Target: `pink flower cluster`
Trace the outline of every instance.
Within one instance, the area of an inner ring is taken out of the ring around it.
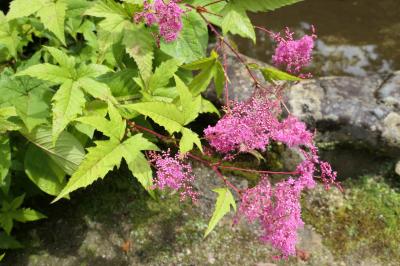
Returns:
[[[304,224],[301,218],[301,211],[300,198],[302,190],[306,188],[312,188],[316,185],[313,178],[314,170],[314,164],[308,161],[305,161],[296,168],[300,175],[298,179],[291,178],[279,182],[272,187],[267,176],[263,177],[257,186],[249,189],[243,194],[241,204],[238,211],[238,214],[245,217],[249,222],[259,221],[264,232],[261,237],[261,241],[269,243],[281,252],[284,257],[295,254],[296,250],[297,234],[297,230],[303,226]]]
[[[276,118],[276,110],[279,109],[279,103],[274,101],[266,100],[266,97],[262,98],[252,97],[251,99],[245,102],[234,102],[232,108],[216,125],[212,127],[210,126],[204,130],[205,137],[213,148],[214,147],[218,152],[224,153],[228,153],[236,150],[242,152],[246,152],[257,149],[264,151],[266,146],[269,142],[270,132],[275,128],[278,121]]]
[[[313,33],[310,35],[305,35],[297,41],[293,37],[294,33],[289,30],[291,29],[286,28],[284,37],[282,37],[280,33],[271,33],[271,37],[277,42],[277,46],[274,53],[273,57],[273,61],[276,66],[286,66],[286,70],[290,73],[295,74],[299,73],[303,67],[308,66],[312,59],[312,51],[314,47],[314,41],[316,38],[313,27]],[[300,76],[310,76],[310,74],[303,74]]]
[[[306,125],[295,117],[291,115],[282,120],[278,119],[282,113],[279,102],[260,94],[257,94],[245,102],[234,102],[231,109],[221,118],[215,126],[204,129],[205,137],[216,151],[228,155],[234,152],[248,152],[255,149],[263,151],[270,142],[277,141],[284,143],[288,148],[296,148],[304,154],[305,159],[296,167],[296,177],[290,177],[273,185],[269,181],[267,176],[263,176],[258,185],[245,191],[242,195],[242,199],[238,214],[245,217],[250,222],[259,221],[264,232],[261,237],[262,241],[269,243],[280,251],[284,257],[295,254],[296,250],[295,246],[297,241],[297,230],[304,224],[301,218],[300,196],[303,190],[315,188],[316,183],[314,177],[315,172],[320,169],[321,177],[326,186],[335,183],[336,175],[332,170],[329,164],[320,160],[318,155],[318,151],[313,142],[314,134],[307,129]]]
[[[222,153],[227,153],[235,151],[242,152],[247,152],[257,149],[264,151],[271,140],[279,141],[285,144],[289,147],[302,146],[300,145],[313,146],[313,134],[307,130],[306,125],[293,116],[290,116],[280,122],[277,118],[281,112],[278,101],[273,101],[265,96],[256,96],[245,102],[234,102],[231,110],[214,126],[210,126],[204,130],[205,137],[213,148]]]
[[[180,197],[182,201],[187,198],[191,198],[193,202],[197,199],[198,193],[193,190],[192,184],[194,180],[194,175],[193,175],[191,166],[187,163],[184,163],[181,155],[177,154],[173,157],[171,156],[169,151],[160,153],[152,152],[149,153],[150,158],[150,162],[154,164],[154,165],[157,170],[156,175],[154,182],[155,184],[153,188],[163,189],[168,188],[173,190],[180,191]]]
[[[183,27],[182,22],[181,16],[184,11],[177,5],[178,0],[170,0],[167,4],[162,0],[155,0],[153,4],[151,4],[147,1],[144,1],[144,8],[143,12],[137,13],[134,18],[136,24],[142,20],[149,26],[154,24],[158,24],[159,30],[159,35],[163,37],[166,42],[170,42],[176,40]]]

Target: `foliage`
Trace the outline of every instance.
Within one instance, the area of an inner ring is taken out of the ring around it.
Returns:
[[[219,113],[216,107],[202,95],[212,82],[218,96],[224,94],[227,99],[229,79],[226,72],[226,49],[230,48],[241,60],[240,56],[223,37],[229,34],[235,34],[255,40],[256,36],[247,12],[270,11],[301,0],[245,0],[218,1],[206,0],[170,1],[166,4],[159,0],[150,3],[139,0],[50,0],[13,0],[7,14],[0,13],[0,59],[2,66],[0,76],[0,197],[1,209],[0,226],[5,231],[0,233],[0,249],[17,248],[22,246],[10,236],[15,221],[22,222],[34,221],[46,217],[38,211],[23,207],[25,195],[32,196],[33,192],[20,193],[21,188],[34,187],[42,192],[55,197],[53,203],[63,198],[68,199],[75,190],[86,187],[116,168],[124,161],[133,175],[155,199],[152,165],[147,156],[166,144],[184,158],[199,160],[214,170],[227,186],[213,190],[218,194],[215,210],[205,235],[209,234],[223,216],[236,206],[231,188],[241,197],[241,192],[218,171],[224,167],[198,158],[190,153],[194,148],[203,152],[204,140],[190,127],[202,113]],[[276,118],[276,137],[272,140],[285,142],[288,146],[303,145],[312,150],[313,146],[308,142],[288,140],[281,134],[309,134],[300,122],[287,119],[282,122]],[[275,68],[261,69],[266,82],[285,81],[296,81],[300,79]],[[218,36],[216,49],[208,52],[209,30]],[[181,180],[181,189],[192,188],[188,180]],[[237,151],[258,154],[256,150],[242,150]],[[326,176],[333,177],[332,173],[326,170]],[[260,88],[260,82],[255,80],[256,87]],[[229,111],[230,103],[224,102]],[[311,57],[308,49],[305,56]],[[272,112],[279,117],[281,112]]]

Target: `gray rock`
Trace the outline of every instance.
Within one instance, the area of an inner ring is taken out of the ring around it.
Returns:
[[[392,74],[388,79],[384,80],[379,76],[359,77],[329,77],[307,80],[294,84],[290,84],[286,91],[285,100],[291,112],[309,124],[312,128],[316,128],[320,133],[321,140],[331,142],[331,141],[355,144],[382,151],[384,154],[396,155],[400,154],[400,71]],[[230,98],[241,101],[250,98],[254,90],[253,81],[249,76],[244,66],[231,54],[228,58],[228,72],[230,79]],[[205,95],[218,103],[211,89]],[[244,57],[248,63],[254,62],[260,65],[266,65],[256,60]],[[253,70],[258,79],[263,80],[258,70]]]
[[[395,169],[395,173],[400,176],[400,162],[399,160],[396,164]]]

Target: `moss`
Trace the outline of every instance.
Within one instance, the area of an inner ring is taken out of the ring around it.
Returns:
[[[305,203],[303,215],[305,222],[313,225],[324,237],[325,244],[331,248],[334,254],[338,257],[350,256],[356,252],[360,257],[363,254],[370,256],[374,256],[384,261],[395,261],[400,262],[400,228],[399,224],[400,218],[400,194],[384,182],[381,178],[364,177],[356,181],[347,181],[344,185],[347,189],[342,202],[336,206],[322,206],[321,200],[312,202],[309,204]]]

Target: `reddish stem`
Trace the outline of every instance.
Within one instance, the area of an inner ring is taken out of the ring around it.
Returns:
[[[217,0],[215,1],[214,1],[202,6],[204,8],[211,5],[216,4],[220,2],[223,2],[227,0]]]
[[[230,166],[220,165],[219,168],[223,169],[234,170],[244,172],[248,172],[264,174],[274,174],[291,175],[295,175],[299,173],[296,171],[289,172],[273,171],[259,170],[243,168]]]

